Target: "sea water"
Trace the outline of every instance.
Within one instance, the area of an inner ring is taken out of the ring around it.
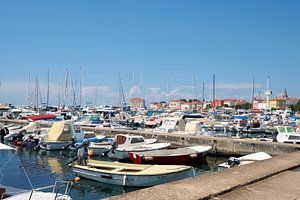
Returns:
[[[43,150],[35,151],[31,149],[23,148],[19,148],[16,152],[12,151],[0,151],[0,170],[3,166],[0,176],[0,184],[13,187],[25,189],[37,188],[52,185],[57,181],[74,181],[75,175],[69,167],[66,162],[68,159],[76,155],[70,151],[47,151]],[[121,194],[139,189],[141,188],[129,187],[125,187],[101,183],[82,178],[79,183],[74,183],[71,190],[70,195],[74,200],[94,200]],[[195,164],[195,166],[199,175],[212,171],[217,171],[217,164],[224,162],[227,158],[219,157],[213,157],[207,156],[206,160]],[[10,159],[6,166],[3,165]],[[60,193],[65,192],[62,189]]]

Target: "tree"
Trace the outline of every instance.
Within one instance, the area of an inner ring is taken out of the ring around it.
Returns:
[[[246,104],[241,104],[235,105],[235,109],[248,109],[252,108],[252,104],[248,103],[244,103]]]
[[[289,107],[293,110],[291,111],[298,112],[300,111],[300,99],[295,105],[290,105]]]

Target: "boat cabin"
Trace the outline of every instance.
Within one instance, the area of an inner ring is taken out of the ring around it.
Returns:
[[[275,129],[276,127],[277,134],[276,138],[278,142],[287,143],[300,144],[300,133],[295,131],[295,129],[293,127],[289,126],[276,126]]]

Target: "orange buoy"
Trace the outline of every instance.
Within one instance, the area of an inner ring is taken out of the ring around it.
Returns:
[[[88,153],[89,157],[89,158],[93,158],[94,156],[94,152],[91,148],[91,151],[90,149]]]
[[[76,176],[78,177],[75,177],[74,181],[75,183],[79,183],[81,179],[79,178],[81,177]]]

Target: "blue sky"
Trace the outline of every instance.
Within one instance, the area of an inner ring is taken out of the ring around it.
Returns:
[[[256,95],[266,88],[267,75],[271,75],[271,86],[274,96],[280,95],[286,87],[290,96],[300,97],[298,78],[300,74],[300,1],[257,0],[247,1],[230,1],[173,0],[99,1],[60,0],[30,1],[0,0],[0,65],[1,73],[0,100],[20,104],[28,102],[28,71],[33,77],[38,76],[44,102],[45,100],[47,70],[50,69],[50,77],[51,103],[57,104],[58,83],[63,84],[66,67],[74,85],[79,85],[79,67],[83,66],[84,94],[84,101],[95,101],[96,85],[97,87],[97,103],[118,103],[118,76],[121,76],[126,98],[131,97],[133,88],[138,88],[136,94],[145,98],[148,103],[152,101],[194,97],[192,78],[194,73],[197,90],[197,97],[201,96],[201,84],[205,82],[205,97],[210,100],[211,92],[212,74],[216,73],[217,98],[231,97],[249,99],[251,95],[251,82],[254,77],[256,81]],[[134,67],[136,78],[133,82],[132,73]]]

